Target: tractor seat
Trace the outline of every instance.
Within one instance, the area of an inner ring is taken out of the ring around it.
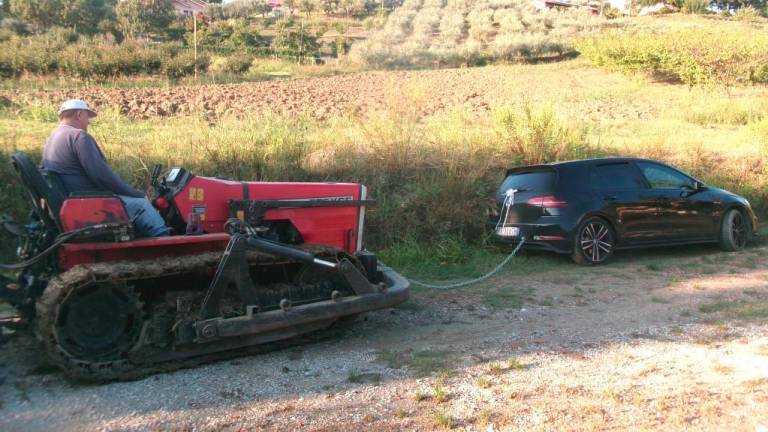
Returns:
[[[51,186],[28,156],[22,152],[18,152],[11,156],[12,165],[21,179],[31,203],[33,210],[42,221],[51,228],[55,228],[61,232],[61,224],[58,216],[63,202],[66,196],[63,192],[63,187],[59,190]]]
[[[64,232],[66,227],[60,217],[62,207],[67,198],[113,198],[117,196],[110,191],[98,191],[74,192],[67,195],[66,189],[58,174],[44,169],[38,169],[25,152],[18,152],[11,157],[12,164],[20,177],[31,202],[33,211],[38,217],[49,229]]]

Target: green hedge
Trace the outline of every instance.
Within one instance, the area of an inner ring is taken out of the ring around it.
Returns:
[[[118,76],[163,74],[170,78],[178,78],[194,73],[194,56],[190,50],[179,43],[149,43],[145,41],[127,41],[117,43],[109,38],[101,36],[91,38],[81,37],[70,38],[62,37],[62,31],[57,31],[42,35],[27,37],[13,37],[0,43],[0,77],[11,78],[26,74],[57,74],[85,79],[102,79]],[[198,55],[198,70],[205,70],[209,63],[207,55]]]
[[[720,28],[716,31],[707,29],[689,29],[658,33],[643,32],[636,34],[613,32],[580,41],[577,45],[578,51],[596,65],[624,72],[642,72],[692,86],[713,84],[729,86],[748,83],[768,83],[768,32],[744,27],[736,28]]]

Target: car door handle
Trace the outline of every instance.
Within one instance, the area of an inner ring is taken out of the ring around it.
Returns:
[[[604,196],[603,200],[604,199],[606,201],[616,201],[617,199],[617,197],[615,196]]]

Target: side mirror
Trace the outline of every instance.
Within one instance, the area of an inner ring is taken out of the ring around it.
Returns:
[[[681,194],[682,197],[687,197],[692,195],[705,189],[704,183],[697,181],[690,185],[683,185],[681,189],[682,189]]]

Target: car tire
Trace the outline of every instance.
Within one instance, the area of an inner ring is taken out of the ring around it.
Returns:
[[[604,219],[599,217],[590,217],[582,222],[578,227],[575,233],[573,249],[571,257],[574,262],[581,265],[594,265],[601,264],[608,260],[613,254],[615,248],[616,238],[613,230],[609,223]]]
[[[739,251],[745,248],[749,237],[750,223],[743,213],[737,209],[730,209],[724,213],[721,223],[719,237],[719,243],[721,248],[726,251]]]

